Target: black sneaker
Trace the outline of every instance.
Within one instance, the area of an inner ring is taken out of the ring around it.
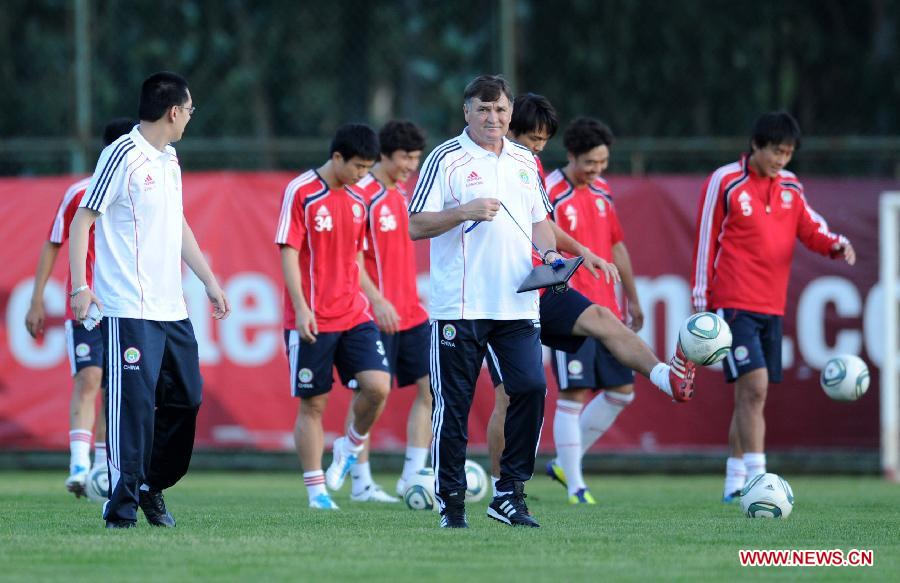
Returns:
[[[141,490],[139,494],[139,505],[144,513],[147,520],[151,525],[155,526],[171,528],[176,526],[175,519],[168,511],[161,491],[149,491]]]
[[[468,528],[468,524],[465,511],[465,490],[458,491],[450,492],[443,497],[444,503],[444,507],[441,513],[441,517],[440,528]]]
[[[513,482],[513,492],[505,495],[493,498],[487,510],[487,515],[491,518],[508,525],[513,526],[525,526],[535,528],[540,526],[538,523],[531,515],[524,500],[527,495],[524,492],[524,484],[521,482]]]
[[[105,528],[109,529],[128,528],[135,528],[137,523],[123,520],[113,520],[111,521],[106,521]]]

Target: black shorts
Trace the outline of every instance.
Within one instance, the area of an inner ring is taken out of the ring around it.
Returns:
[[[72,376],[74,376],[83,369],[90,366],[103,367],[103,338],[100,326],[96,326],[90,331],[86,330],[82,324],[75,320],[66,320],[65,326],[67,350]]]
[[[573,353],[568,353],[556,350],[552,352],[553,369],[561,391],[578,388],[610,388],[634,383],[634,371],[619,362],[600,341],[591,337],[579,350]]]
[[[569,352],[575,352],[582,346],[586,338],[582,336],[573,336],[572,332],[576,322],[583,312],[590,307],[593,303],[578,291],[568,287],[562,292],[556,292],[548,289],[540,298],[541,343],[553,349]]]
[[[421,378],[428,376],[430,369],[429,354],[431,327],[429,322],[425,321],[421,324],[394,334],[387,334],[381,331],[381,339],[385,349],[391,373],[396,379],[398,387],[404,387],[413,384]]]
[[[355,388],[354,378],[357,373],[370,370],[389,372],[388,361],[378,328],[372,321],[360,324],[349,330],[338,332],[324,332],[317,335],[314,343],[302,342],[296,330],[285,330],[284,334],[290,366],[292,395],[301,398],[311,397],[329,392],[333,383],[333,367],[337,368],[341,382],[351,388]]]
[[[717,314],[729,324],[733,338],[732,347],[723,363],[723,368],[727,383],[733,383],[741,376],[756,369],[767,368],[770,383],[779,383],[782,379],[782,317],[777,315],[763,314],[737,309],[726,308],[717,310]]]

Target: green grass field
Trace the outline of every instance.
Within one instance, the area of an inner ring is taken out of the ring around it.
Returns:
[[[541,475],[529,483],[529,507],[543,525],[541,529],[511,529],[484,516],[487,500],[469,506],[469,531],[439,531],[437,514],[392,506],[350,503],[347,488],[336,496],[341,512],[310,511],[300,476],[286,473],[192,473],[167,493],[168,506],[180,524],[175,530],[152,529],[141,516],[138,529],[111,532],[102,528],[99,505],[74,499],[63,490],[63,473],[0,472],[0,581],[138,580],[373,581],[574,581],[732,580],[737,577],[832,580],[900,580],[900,488],[875,478],[834,478],[798,477],[790,480],[798,498],[791,518],[781,521],[744,519],[738,507],[719,504],[719,476],[588,476],[588,481],[599,501],[596,507],[570,507],[560,487]],[[875,567],[741,568],[737,549],[874,549]],[[379,477],[384,487],[393,487],[395,475]]]

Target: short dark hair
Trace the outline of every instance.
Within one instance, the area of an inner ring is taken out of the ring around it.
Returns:
[[[614,135],[609,127],[596,119],[585,117],[579,117],[572,121],[565,131],[563,140],[566,151],[576,156],[583,154],[601,145],[611,146],[614,141]]]
[[[329,153],[331,155],[338,151],[346,162],[355,157],[368,161],[373,161],[377,159],[379,154],[379,144],[377,134],[366,124],[346,124],[337,130],[332,140]]]
[[[188,99],[188,86],[186,80],[178,74],[166,71],[161,71],[150,76],[143,82],[141,90],[138,115],[141,120],[156,121],[163,117],[168,109],[174,106],[180,106],[186,103]]]
[[[411,152],[423,150],[425,146],[425,133],[418,125],[406,120],[393,120],[386,123],[379,132],[378,136],[381,154],[387,156],[392,155],[395,151],[400,150]]]
[[[758,148],[763,148],[769,145],[793,144],[796,150],[800,148],[801,138],[801,131],[798,123],[792,115],[783,110],[766,113],[760,116],[754,123],[751,134],[751,148],[754,144]]]
[[[509,101],[513,102],[513,96],[511,88],[508,82],[500,75],[480,75],[471,81],[466,87],[464,91],[464,101],[468,103],[473,98],[477,98],[482,101],[487,102],[493,102],[500,99],[501,94],[505,94]]]
[[[126,117],[121,117],[110,120],[106,125],[103,132],[103,141],[104,147],[109,145],[115,141],[121,136],[129,133],[137,123],[134,119]]]
[[[544,96],[531,93],[517,95],[513,105],[513,112],[509,126],[509,130],[516,136],[543,129],[547,131],[548,138],[552,138],[558,130],[558,116],[550,101]]]

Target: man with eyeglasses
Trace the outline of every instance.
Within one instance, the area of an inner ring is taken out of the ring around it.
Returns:
[[[139,125],[103,150],[87,191],[70,225],[71,306],[76,320],[96,319],[100,311],[102,320],[108,427],[109,498],[102,513],[108,528],[134,528],[139,505],[151,526],[174,527],[176,522],[166,507],[161,491],[175,484],[186,473],[191,458],[202,384],[196,339],[187,313],[181,285],[181,262],[185,262],[203,283],[213,307],[213,317],[223,319],[230,313],[229,303],[205,259],[183,213],[181,169],[172,143],[179,141],[195,109],[185,79],[171,72],[158,72],[145,80],[140,93]],[[85,268],[89,229],[95,227],[95,267],[93,289],[87,283]]]

